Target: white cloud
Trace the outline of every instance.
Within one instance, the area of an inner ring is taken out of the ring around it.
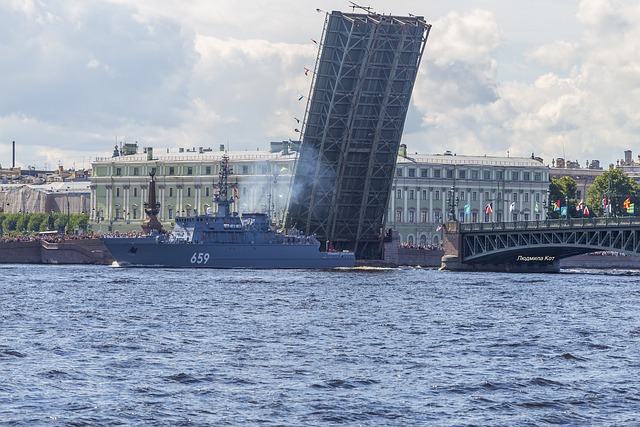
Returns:
[[[303,118],[306,99],[297,102],[298,94],[308,95],[311,78],[303,74],[304,66],[313,69],[318,48],[309,39],[319,40],[326,16],[315,12],[316,4],[279,0],[215,1],[98,0],[90,2],[13,0],[0,4],[0,56],[5,64],[0,82],[0,163],[6,166],[10,140],[18,141],[20,164],[41,166],[110,154],[117,135],[145,146],[213,146],[229,141],[234,149],[267,149],[269,141],[296,138],[294,117]],[[635,104],[640,86],[640,66],[635,59],[640,48],[640,6],[629,0],[540,1],[524,5],[508,0],[461,0],[453,4],[424,4],[409,0],[380,1],[375,10],[385,13],[424,15],[433,26],[414,91],[403,138],[411,151],[440,152],[447,148],[461,154],[540,155],[548,161],[564,154],[571,159],[599,158],[607,164],[638,140],[640,113]],[[320,6],[325,10],[347,9],[344,1],[326,0]]]

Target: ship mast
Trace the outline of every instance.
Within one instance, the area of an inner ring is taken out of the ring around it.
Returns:
[[[224,154],[221,160],[218,185],[218,191],[214,196],[214,201],[218,206],[217,217],[224,217],[230,215],[230,204],[234,201],[229,196],[228,178],[233,172],[229,164],[229,158],[227,154]]]

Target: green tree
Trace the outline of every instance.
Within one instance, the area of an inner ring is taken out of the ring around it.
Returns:
[[[587,204],[592,212],[600,216],[604,214],[604,210],[602,202],[605,197],[611,205],[611,215],[616,216],[627,216],[628,214],[623,205],[625,200],[629,198],[631,203],[634,203],[640,209],[639,201],[640,187],[633,179],[629,177],[620,169],[610,169],[595,179],[593,185],[587,190]]]
[[[564,176],[559,178],[552,178],[549,188],[548,215],[551,218],[560,218],[560,210],[555,210],[554,208],[559,201],[560,206],[567,206],[568,215],[573,217],[582,215],[575,208],[577,204],[576,197],[577,185],[574,179],[568,176]]]

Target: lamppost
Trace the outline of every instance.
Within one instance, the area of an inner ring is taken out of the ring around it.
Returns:
[[[65,233],[67,234],[69,233],[70,219],[70,205],[69,194],[68,191],[66,195],[67,203],[67,215],[66,228]]]
[[[456,195],[456,190],[455,186],[453,186],[448,196],[449,220],[456,221],[456,214],[455,210],[458,205],[459,201],[459,199]]]

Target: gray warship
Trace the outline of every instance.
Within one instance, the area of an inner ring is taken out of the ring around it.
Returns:
[[[163,230],[157,218],[160,206],[156,203],[155,178],[151,173],[148,200],[144,210],[148,217],[142,225],[144,233],[141,237],[114,237],[104,236],[100,238],[115,260],[114,266],[129,267],[146,267],[157,266],[177,268],[205,268],[328,269],[342,267],[355,267],[355,254],[349,251],[321,251],[321,244],[315,236],[307,236],[295,230],[286,231],[273,231],[270,216],[263,213],[245,213],[240,215],[230,209],[234,199],[230,197],[228,178],[232,172],[228,156],[224,155],[221,161],[219,180],[213,200],[218,212],[211,211],[198,215],[176,217],[173,230],[169,233]]]

